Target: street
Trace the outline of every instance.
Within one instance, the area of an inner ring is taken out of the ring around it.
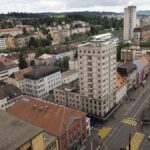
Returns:
[[[129,135],[131,135],[131,149],[138,150],[149,150],[150,148],[150,140],[148,140],[148,136],[150,135],[150,126],[145,126],[141,127],[141,114],[144,108],[147,107],[150,102],[150,77],[148,77],[146,84],[144,87],[142,86],[135,90],[133,90],[127,95],[133,100],[125,100],[123,103],[114,114],[114,117],[110,118],[107,122],[103,123],[97,121],[95,126],[93,127],[91,136],[87,141],[85,145],[84,149],[89,150],[120,150],[120,148],[126,148],[127,150],[129,143]],[[105,138],[99,138],[98,134],[100,131],[102,135],[105,135]],[[112,130],[109,132],[105,132],[104,127],[110,128]]]

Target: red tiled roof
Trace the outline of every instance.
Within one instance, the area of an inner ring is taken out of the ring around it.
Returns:
[[[117,72],[116,77],[116,85],[118,89],[122,87],[122,86],[126,84],[126,80]]]
[[[17,72],[13,73],[10,77],[14,78],[18,81],[23,79],[25,74],[33,70],[33,68],[32,67],[28,67],[28,68],[23,69]]]
[[[27,96],[23,96],[22,98],[15,103],[12,107],[8,108],[7,112],[19,118],[32,124],[42,128],[47,132],[50,134],[57,136],[59,136],[63,134],[67,129],[69,122],[71,118],[76,117],[82,118],[86,116],[86,113],[72,109],[62,106],[49,103],[43,101],[38,99]]]

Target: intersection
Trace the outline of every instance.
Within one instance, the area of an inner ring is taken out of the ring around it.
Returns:
[[[121,148],[128,149],[129,141],[129,136],[131,136],[131,150],[149,150],[150,146],[150,142],[148,139],[148,135],[150,135],[150,127],[141,127],[141,114],[143,110],[150,102],[150,77],[149,77],[145,86],[146,87],[140,87],[134,91],[130,92],[129,94],[130,98],[135,98],[135,101],[125,101],[118,110],[114,113],[114,117],[110,118],[106,123],[97,122],[96,127],[93,127],[93,133],[92,137],[95,137],[93,138],[88,140],[85,146],[85,149],[90,150],[120,150]]]

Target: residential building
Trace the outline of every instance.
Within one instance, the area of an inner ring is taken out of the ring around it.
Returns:
[[[89,23],[88,23],[81,21],[75,21],[72,23],[71,33],[72,34],[70,35],[83,33],[90,32],[90,27]]]
[[[44,37],[43,33],[41,31],[38,31],[34,32],[32,36],[37,39],[42,38]]]
[[[80,95],[84,97],[83,101],[82,99],[82,104],[83,110],[87,112],[92,115],[104,118],[111,109],[113,109],[115,101],[116,81],[116,45],[118,41],[118,39],[113,38],[111,33],[108,33],[100,35],[94,36],[91,42],[85,44],[79,45],[78,50],[79,69],[80,87]]]
[[[0,38],[0,50],[5,49],[7,48],[5,38]]]
[[[30,36],[19,35],[15,36],[15,46],[19,48],[23,47],[27,47],[29,43],[31,36]]]
[[[11,84],[0,83],[0,109],[6,110],[4,109],[6,109],[15,103],[17,98],[21,96],[22,94],[21,92],[18,88]]]
[[[61,85],[61,73],[59,68],[47,65],[38,65],[40,66],[35,66],[32,71],[29,72],[24,75],[24,84],[25,82],[24,90],[25,94],[29,95],[30,96],[46,99],[49,97],[54,88],[55,88]]]
[[[65,38],[69,38],[71,36],[70,29],[63,29],[59,31],[60,35],[60,38],[63,40],[65,40]]]
[[[121,50],[121,60],[126,62],[127,61],[132,61],[133,59],[133,51],[129,48],[124,48],[122,49]]]
[[[123,64],[119,66],[118,66],[117,70],[121,75],[122,76],[124,77],[127,83],[127,90],[129,90],[135,87],[136,85],[136,76],[137,74],[136,69],[136,65],[131,62],[127,62]]]
[[[25,84],[24,77],[24,75],[29,72],[32,71],[32,67],[27,67],[29,68],[26,68],[14,73],[11,75],[9,77],[7,82],[16,86],[17,87],[24,93],[25,86],[24,88]]]
[[[137,87],[141,84],[144,78],[144,65],[139,62],[139,60],[134,60],[133,62],[136,66],[136,73],[137,71],[136,79],[136,83]]]
[[[7,77],[4,79],[7,79],[9,75],[10,76],[12,73],[20,71],[19,70],[19,69],[18,65],[6,57],[5,56],[3,57],[4,56],[0,57],[0,62],[1,66],[0,70],[3,72],[1,72],[2,76],[4,72],[5,75],[3,76]]]
[[[138,48],[133,49],[133,60],[138,59],[144,55],[145,54],[150,53],[150,48],[145,47],[139,48],[141,47],[136,47]]]
[[[53,39],[52,45],[53,43],[53,45],[56,44],[60,43],[60,34],[59,30],[55,29],[52,30],[51,29],[49,33]]]
[[[15,47],[14,37],[8,34],[6,35],[1,36],[0,41],[1,41],[0,44],[0,49],[12,48],[16,48]]]
[[[55,60],[55,55],[45,54],[42,55],[35,59],[35,63],[36,65],[45,64],[43,63],[48,64],[53,64]]]
[[[19,69],[18,65],[10,61],[7,62],[6,60],[4,63],[7,68],[8,72],[8,76],[12,75],[11,74],[19,71]]]
[[[61,78],[62,80],[62,84],[66,84],[71,82],[79,78],[79,72],[75,70],[69,70],[67,71],[62,73]]]
[[[89,124],[86,121],[86,113],[76,110],[72,109],[62,106],[46,102],[42,100],[35,98],[27,96],[25,96],[19,99],[14,105],[7,110],[7,112],[23,120],[41,128],[43,128],[46,133],[51,134],[57,137],[59,142],[59,147],[61,150],[76,149],[80,149],[82,145],[85,141],[87,136],[87,130],[86,126]]]
[[[4,81],[8,79],[8,70],[6,66],[5,66],[3,62],[0,62],[0,81]]]
[[[20,24],[15,26],[17,27],[15,28],[21,29],[23,32],[23,29],[26,29],[27,33],[30,33],[34,31],[34,27],[30,25],[24,25]]]
[[[123,38],[124,36],[124,41],[128,41],[133,39],[133,33],[134,29],[136,26],[137,21],[136,12],[136,6],[129,6],[125,8],[124,9],[124,34]]]
[[[79,110],[82,110],[82,100],[81,98],[79,88],[80,90],[79,85],[79,80],[74,80],[76,81],[73,81],[67,84],[63,84],[60,86],[54,89],[54,99],[56,104],[63,105],[67,107],[72,108]]]
[[[3,150],[32,150],[44,150],[44,144],[43,133],[43,129],[34,126],[21,120],[20,120],[13,116],[3,111],[0,111],[0,136],[0,149]]]
[[[27,50],[23,51],[23,56],[24,56],[26,61],[28,65],[29,66],[30,66],[32,61],[35,61],[35,51],[30,50]]]
[[[74,55],[75,52],[73,50],[69,50],[68,49],[64,50],[60,51],[62,50],[58,50],[54,51],[53,55],[55,55],[55,59],[58,60],[59,59],[63,59],[65,57],[70,57],[68,58],[73,59]]]
[[[6,35],[10,34],[9,35],[15,36],[23,33],[22,29],[14,28],[9,28],[5,29],[0,29],[0,36]]]
[[[126,96],[127,92],[127,84],[125,79],[117,72],[116,79],[116,103],[118,104],[122,102],[124,97]]]
[[[138,59],[139,63],[143,65],[144,67],[144,75],[143,79],[145,79],[145,78],[148,74],[150,70],[150,67],[149,62],[145,56],[143,55],[142,57]],[[147,55],[148,55],[148,54],[147,53]]]
[[[146,42],[150,40],[150,27],[148,26],[143,26],[142,29],[142,40]]]
[[[134,46],[130,46],[132,47],[126,47],[121,50],[121,60],[127,62],[125,61],[130,61],[138,59],[143,55],[149,53],[150,53],[150,48],[144,47]]]
[[[139,44],[139,46],[142,40],[142,28],[138,27],[135,27],[133,33],[133,40],[134,44]]]
[[[78,71],[79,70],[78,65],[78,60],[76,59],[72,59],[74,60],[69,60],[69,70],[74,70]]]
[[[89,115],[104,119],[106,119],[109,114],[107,114],[110,110],[114,108],[115,102],[116,80],[116,43],[119,41],[116,39],[114,39],[110,33],[106,33],[108,34],[97,35],[99,36],[94,36],[92,41],[90,42],[85,44],[79,45],[78,50],[78,56],[79,62],[78,60],[79,68],[79,78],[80,82],[78,84],[78,81],[74,81],[66,85],[66,84],[59,87],[54,90],[55,103],[56,103],[87,112]]]

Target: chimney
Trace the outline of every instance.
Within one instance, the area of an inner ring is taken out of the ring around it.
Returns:
[[[38,106],[35,104],[34,106],[33,104],[33,109],[35,110]]]
[[[48,110],[48,106],[44,106],[44,111],[46,112]]]

